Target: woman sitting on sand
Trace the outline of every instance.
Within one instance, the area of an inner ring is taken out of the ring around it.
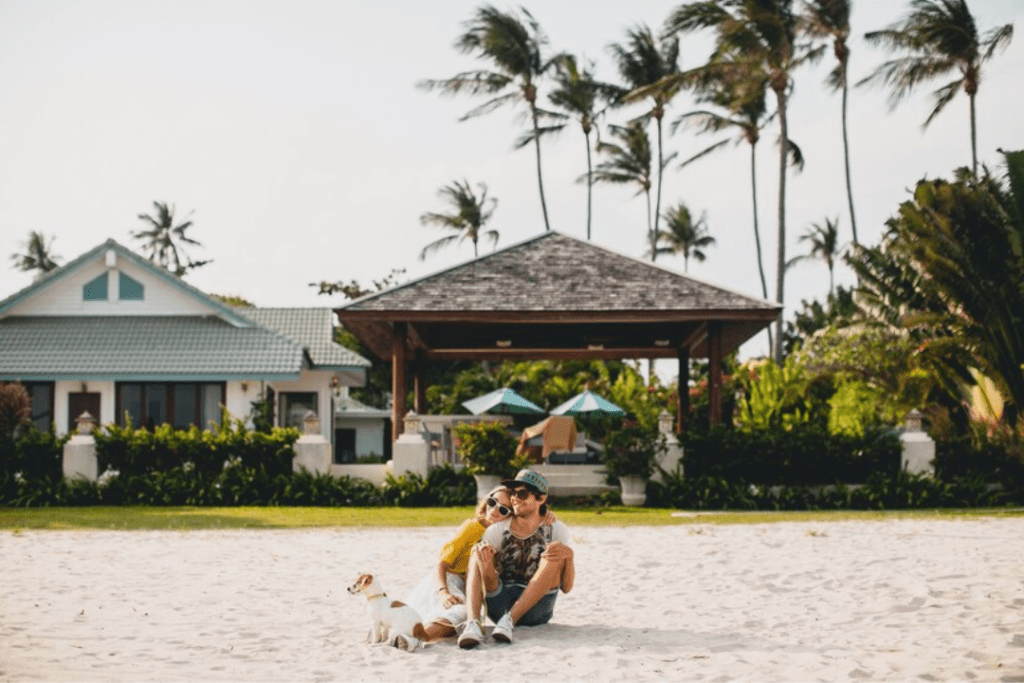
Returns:
[[[454,626],[466,620],[465,591],[465,581],[471,550],[482,537],[486,528],[492,524],[507,518],[512,512],[510,499],[505,487],[499,486],[491,490],[485,498],[477,505],[475,517],[467,520],[461,525],[455,535],[443,548],[436,568],[423,579],[406,601],[419,612],[430,641],[453,636],[457,633]]]

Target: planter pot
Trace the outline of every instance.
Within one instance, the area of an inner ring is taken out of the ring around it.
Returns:
[[[621,488],[621,495],[622,503],[627,506],[643,506],[646,500],[646,489],[647,479],[645,478],[633,475],[618,476]]]
[[[476,482],[477,492],[477,502],[482,501],[491,490],[500,484],[502,477],[498,475],[480,474],[482,475],[473,475]]]

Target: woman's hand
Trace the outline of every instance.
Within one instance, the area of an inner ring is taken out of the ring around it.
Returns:
[[[462,604],[464,601],[459,597],[451,594],[446,591],[442,595],[442,604],[445,609],[450,608],[455,605]]]

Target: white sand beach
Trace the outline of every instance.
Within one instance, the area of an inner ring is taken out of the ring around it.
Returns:
[[[402,597],[415,586],[452,530],[439,528],[354,530],[151,532],[0,532],[0,679],[6,681],[481,681],[485,680],[600,681],[1024,681],[1024,517],[970,519],[612,528],[574,527],[577,573],[576,590],[560,597],[551,625],[516,629],[514,645],[487,644],[462,652],[450,640],[413,653],[362,643],[368,626],[364,600],[344,590],[362,570],[377,574],[390,595]]]

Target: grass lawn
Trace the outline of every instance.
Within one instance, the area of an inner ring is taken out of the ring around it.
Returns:
[[[183,530],[260,528],[265,529],[290,529],[344,527],[412,527],[435,526],[454,527],[473,514],[472,507],[438,508],[397,508],[243,507],[218,508],[192,507],[129,507],[0,508],[0,531],[89,529],[96,530]],[[569,526],[643,526],[702,524],[756,524],[786,522],[878,521],[903,518],[930,519],[1024,516],[1024,508],[887,511],[714,512],[622,507],[602,508],[557,510],[555,515]]]

